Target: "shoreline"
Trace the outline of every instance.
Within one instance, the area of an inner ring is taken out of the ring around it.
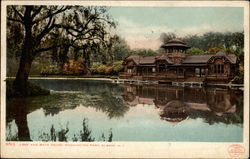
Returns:
[[[49,79],[54,80],[63,80],[67,79],[72,80],[98,80],[107,81],[111,81],[114,80],[110,78],[96,77],[91,77],[93,78],[89,77],[91,78],[85,77],[30,77],[27,79],[46,79],[51,80]],[[13,79],[16,77],[6,77],[6,79]]]

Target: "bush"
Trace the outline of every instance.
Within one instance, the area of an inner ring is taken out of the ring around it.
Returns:
[[[84,59],[82,58],[78,58],[78,60],[74,61],[75,60],[70,60],[64,65],[63,69],[63,73],[66,74],[70,75],[75,74],[77,75],[82,74],[87,74],[87,69],[84,64]]]
[[[99,72],[97,70],[100,65],[103,65],[100,63],[94,63],[91,68],[92,69],[90,69],[92,74],[97,74]]]
[[[114,62],[113,66],[113,70],[115,74],[117,74],[121,71],[123,70],[123,64],[122,66],[123,61],[116,61],[118,62]]]
[[[107,66],[102,64],[97,68],[97,73],[100,74],[106,74]]]
[[[117,75],[119,72],[123,70],[123,64],[122,66],[123,61],[116,61],[112,66],[106,65],[100,63],[96,63],[92,65],[91,69],[91,73],[93,74],[106,75]]]

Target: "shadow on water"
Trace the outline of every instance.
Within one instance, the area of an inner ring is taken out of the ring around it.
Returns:
[[[180,87],[165,85],[135,85],[125,84],[123,98],[129,106],[135,106],[138,104],[153,104],[157,108],[161,110],[160,118],[169,122],[176,123],[180,122],[188,118],[196,119],[197,118],[202,118],[203,120],[211,125],[215,123],[221,122],[227,124],[243,124],[243,92],[234,90],[226,89],[212,88],[210,87],[206,88],[204,87],[200,88]]]

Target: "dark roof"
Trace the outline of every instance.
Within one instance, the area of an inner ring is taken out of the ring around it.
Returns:
[[[150,56],[144,57],[136,55],[132,55],[128,57],[125,59],[132,60],[136,63],[136,65],[140,64],[144,65],[145,64],[151,64],[155,63],[155,56]]]
[[[214,57],[219,56],[223,56],[229,60],[232,64],[236,64],[237,60],[237,56],[233,54],[227,54],[223,52],[219,52],[214,55],[191,55],[187,56],[185,60],[182,62],[183,64],[196,63],[207,63],[211,57],[216,56]]]
[[[166,54],[162,54],[157,56],[156,55],[156,60],[165,60],[170,64],[174,63],[168,58]]]
[[[219,52],[214,55],[216,56],[223,56],[227,58],[231,63],[236,64],[237,62],[237,56],[234,54],[227,54],[223,52]]]
[[[213,55],[189,55],[189,57],[188,55],[182,63],[184,64],[191,63],[207,63],[208,61]]]
[[[178,39],[174,39],[167,42],[167,43],[162,45],[161,47],[163,48],[174,47],[180,47],[189,48],[191,47],[187,45],[187,43]]]
[[[211,57],[222,56],[223,56],[229,60],[232,64],[236,64],[237,62],[237,56],[233,54],[227,54],[223,52],[219,52],[214,55],[190,55],[185,58],[182,63],[183,64],[204,64],[208,63],[209,59],[211,59]],[[173,62],[168,58],[166,54],[160,54],[162,55],[152,56],[148,56],[144,57],[136,55],[132,55],[126,58],[128,60],[132,60],[134,61],[136,65],[149,65],[155,63],[156,60],[166,60],[169,64],[173,64]]]

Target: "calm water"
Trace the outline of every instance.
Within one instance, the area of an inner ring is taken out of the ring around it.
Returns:
[[[241,142],[243,134],[243,92],[226,89],[212,88],[192,88],[161,85],[124,85],[114,84],[108,81],[70,80],[30,80],[34,83],[51,90],[51,96],[30,97],[25,99],[12,99],[7,101],[6,139],[12,141],[12,140],[37,141],[106,141],[110,140],[115,141],[186,141],[221,142]]]

